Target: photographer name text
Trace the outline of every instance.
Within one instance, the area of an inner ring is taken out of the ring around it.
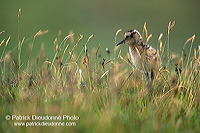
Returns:
[[[73,115],[72,116],[68,115],[7,115],[6,118],[6,120],[18,120],[16,121],[21,120],[29,120],[36,121],[41,120],[45,121],[43,120],[47,121],[58,120],[58,121],[60,120],[75,121],[79,120],[79,116]]]

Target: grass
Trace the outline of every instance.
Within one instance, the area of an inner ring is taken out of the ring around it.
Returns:
[[[128,55],[122,56],[118,49],[102,51],[100,45],[92,50],[88,50],[89,42],[93,35],[90,36],[84,45],[79,45],[83,37],[81,34],[78,38],[74,38],[73,32],[63,39],[56,38],[54,42],[54,56],[52,60],[47,59],[45,53],[45,47],[42,45],[36,58],[31,58],[31,55],[35,40],[49,31],[40,31],[33,36],[33,40],[30,46],[27,50],[28,55],[25,61],[21,60],[21,51],[25,38],[21,40],[18,35],[18,52],[17,56],[13,56],[6,48],[9,43],[10,37],[3,40],[0,47],[4,47],[4,51],[1,56],[0,63],[1,74],[0,75],[0,94],[1,100],[0,107],[1,113],[0,128],[0,132],[8,133],[13,132],[94,132],[152,132],[184,132],[191,133],[200,131],[200,113],[200,85],[199,81],[200,54],[200,49],[194,49],[194,55],[191,51],[195,36],[193,36],[187,40],[183,48],[183,53],[178,57],[170,51],[170,33],[175,23],[169,23],[166,40],[163,46],[162,39],[162,33],[158,40],[160,49],[159,51],[163,61],[163,67],[160,71],[153,84],[153,92],[145,96],[140,95],[146,86],[144,75],[135,70],[131,64]],[[22,126],[14,126],[14,122],[30,122],[30,120],[4,120],[7,115],[30,115],[47,116],[45,115],[56,116],[61,115],[78,116],[79,120],[68,121],[64,120],[64,122],[76,122],[76,126],[46,126],[32,126],[28,127]],[[148,35],[145,22],[144,33],[148,42],[152,35]],[[187,45],[190,45],[190,50],[188,54],[184,52]],[[100,54],[108,54],[108,59],[101,58]],[[81,52],[77,54],[76,47],[81,48]],[[122,30],[117,30],[116,37],[120,32]],[[20,22],[21,9],[18,18]],[[26,66],[24,69],[21,65]],[[167,53],[163,54],[167,49]]]

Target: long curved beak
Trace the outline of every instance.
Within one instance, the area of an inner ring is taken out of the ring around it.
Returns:
[[[120,42],[115,45],[118,46],[123,43],[124,43],[124,40],[120,41]]]

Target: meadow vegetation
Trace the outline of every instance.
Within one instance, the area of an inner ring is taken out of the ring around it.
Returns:
[[[26,39],[18,37],[17,55],[13,56],[10,51],[6,49],[9,44],[10,37],[1,41],[0,47],[4,49],[1,54],[0,65],[0,95],[1,99],[0,106],[1,113],[0,128],[0,132],[4,133],[15,132],[83,132],[145,132],[185,132],[189,133],[200,131],[200,105],[200,85],[199,81],[200,77],[200,47],[196,49],[192,47],[195,38],[195,34],[185,42],[182,53],[178,54],[171,52],[170,45],[170,34],[175,24],[175,21],[168,24],[167,37],[163,39],[162,34],[158,37],[158,49],[163,61],[163,65],[154,81],[152,88],[153,90],[151,94],[141,95],[141,93],[146,87],[145,76],[133,67],[130,62],[130,58],[128,54],[123,56],[118,48],[102,50],[101,45],[92,49],[87,49],[93,36],[92,34],[83,45],[79,45],[83,37],[81,34],[78,38],[74,38],[74,33],[69,33],[64,39],[60,39],[60,32],[52,45],[54,49],[54,56],[51,60],[46,58],[44,45],[39,49],[37,57],[31,57],[35,40],[45,34],[49,31],[40,31],[33,36],[32,40],[27,49],[27,58],[23,61],[21,58],[21,50]],[[80,120],[76,121],[76,126],[67,126],[63,127],[59,126],[51,127],[31,126],[33,127],[18,126],[14,126],[12,121],[5,121],[5,115],[20,115],[74,115],[79,116]],[[148,33],[145,22],[143,31],[143,35],[147,42],[152,37]],[[82,48],[79,53],[76,51],[77,47]],[[116,31],[116,39],[121,30]],[[20,20],[20,10],[17,18]],[[189,53],[184,52],[189,47]],[[102,58],[106,53],[108,58]]]

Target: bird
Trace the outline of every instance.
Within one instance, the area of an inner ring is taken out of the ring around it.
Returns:
[[[151,87],[155,77],[159,71],[160,68],[162,63],[161,64],[161,59],[159,53],[151,46],[146,43],[144,43],[143,39],[140,33],[135,29],[131,30],[126,31],[124,34],[123,40],[116,44],[116,46],[119,46],[121,44],[126,44],[128,45],[128,49],[130,56],[131,61],[134,66],[141,72],[145,72],[144,73],[146,76],[147,83],[147,87],[146,91],[149,92],[153,91],[152,90]]]

